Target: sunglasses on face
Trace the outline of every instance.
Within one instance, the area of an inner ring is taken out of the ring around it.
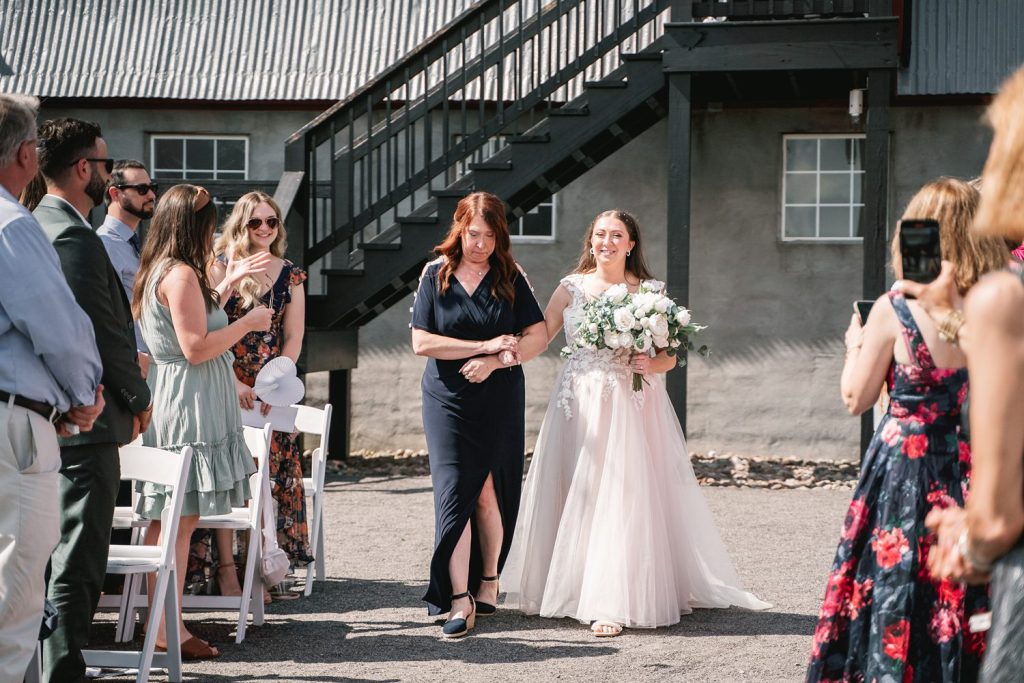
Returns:
[[[104,163],[106,171],[109,175],[113,170],[115,160],[111,158],[80,158],[68,165],[73,166],[83,159],[89,162],[96,163]]]
[[[120,190],[129,189],[134,189],[139,195],[144,195],[151,191],[155,194],[158,190],[158,184],[154,182],[147,184],[145,183],[131,184],[120,183],[113,186]]]
[[[273,216],[265,219],[257,217],[252,217],[247,221],[246,226],[249,230],[258,230],[262,224],[266,223],[267,227],[272,230],[277,229],[280,223],[278,218]]]

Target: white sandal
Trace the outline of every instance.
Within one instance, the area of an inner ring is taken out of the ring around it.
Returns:
[[[597,620],[591,624],[591,629],[594,636],[599,637],[614,637],[619,635],[623,631],[623,626],[615,622],[604,620]],[[611,629],[609,630],[598,630],[600,629]]]

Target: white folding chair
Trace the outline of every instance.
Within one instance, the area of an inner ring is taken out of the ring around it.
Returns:
[[[175,559],[176,539],[192,453],[191,447],[186,447],[179,453],[141,446],[126,446],[119,449],[121,479],[145,482],[171,487],[170,499],[161,514],[161,541],[159,545],[111,545],[108,553],[107,572],[126,576],[156,574],[155,588],[148,614],[147,629],[142,650],[137,652],[86,650],[82,653],[88,666],[123,668],[138,667],[137,682],[148,681],[151,667],[166,668],[170,682],[181,682],[181,658],[178,625],[179,597]],[[167,642],[167,653],[154,653],[160,618],[164,619]]]
[[[309,406],[299,405],[293,406],[298,409],[295,425],[297,431],[320,436],[320,446],[313,451],[310,476],[303,478],[304,495],[311,501],[311,505],[307,505],[307,518],[309,522],[310,553],[314,559],[306,568],[304,595],[309,596],[312,592],[314,580],[326,580],[323,513],[325,477],[332,406],[329,402],[321,409]]]
[[[257,462],[257,470],[250,478],[251,498],[246,507],[233,508],[228,514],[212,516],[201,516],[196,528],[227,529],[250,532],[247,557],[241,596],[182,595],[182,609],[188,611],[238,611],[238,624],[235,642],[240,643],[244,641],[248,616],[253,614],[253,625],[262,625],[264,618],[263,586],[260,568],[262,520],[262,505],[266,504],[265,492],[269,490],[269,470],[268,465],[271,430],[268,424],[263,428],[244,427],[244,435],[247,446]],[[127,607],[121,618],[125,621],[124,640],[132,640],[136,612],[145,608],[145,598],[140,594],[141,585],[135,584],[132,588],[131,597],[126,601]]]

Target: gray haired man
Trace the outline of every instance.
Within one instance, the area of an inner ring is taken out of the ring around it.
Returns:
[[[0,94],[0,274],[0,407],[0,681],[21,681],[32,655],[39,633],[45,594],[44,571],[59,534],[58,470],[62,466],[56,435],[70,435],[74,429],[89,431],[104,406],[101,383],[102,367],[90,320],[76,302],[62,271],[56,252],[33,216],[15,199],[36,174],[38,168],[36,122],[38,99]]]

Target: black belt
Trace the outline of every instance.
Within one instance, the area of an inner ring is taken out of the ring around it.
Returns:
[[[63,415],[58,409],[45,403],[26,398],[18,395],[13,395],[13,404],[28,409],[42,416],[50,422],[56,424]],[[5,403],[10,401],[12,396],[10,393],[0,390],[0,401]]]

